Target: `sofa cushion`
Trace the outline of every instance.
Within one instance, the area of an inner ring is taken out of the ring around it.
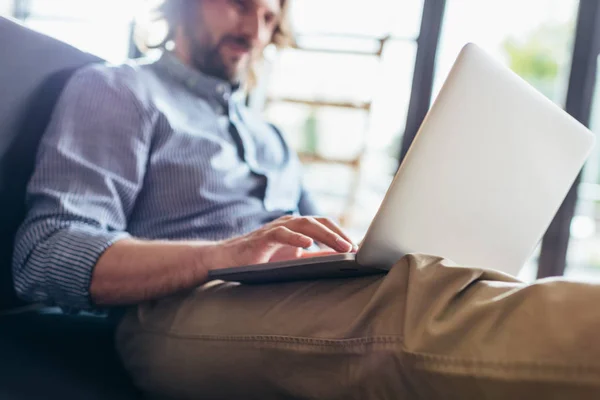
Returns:
[[[120,362],[114,347],[114,323],[107,319],[93,316],[72,316],[61,314],[32,312],[8,317],[0,317],[0,395],[0,399],[41,399],[46,398],[69,399],[107,399],[126,400],[139,398],[139,394],[132,384]]]
[[[11,269],[12,253],[14,236],[25,215],[24,197],[26,186],[32,172],[38,143],[48,123],[55,103],[71,74],[77,69],[89,63],[102,61],[100,59],[61,42],[26,28],[14,21],[0,17],[0,47],[2,51],[0,67],[0,134],[0,310],[13,307],[19,304],[13,289]]]

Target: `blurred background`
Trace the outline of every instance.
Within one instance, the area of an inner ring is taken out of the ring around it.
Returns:
[[[292,0],[292,23],[297,39],[297,45],[286,50],[267,49],[267,58],[256,89],[248,97],[249,105],[281,128],[304,161],[306,185],[315,193],[324,213],[339,219],[356,241],[362,238],[402,158],[462,46],[469,41],[475,42],[593,130],[600,130],[600,103],[595,100],[598,46],[592,39],[599,23],[593,0],[513,0],[491,1],[469,0]],[[0,0],[0,15],[18,19],[27,26],[115,63],[142,56],[134,41],[136,21],[142,21],[149,2],[144,0]],[[525,279],[562,274],[588,280],[600,280],[600,155],[597,149],[588,162],[578,183],[559,212],[547,235],[520,275]]]

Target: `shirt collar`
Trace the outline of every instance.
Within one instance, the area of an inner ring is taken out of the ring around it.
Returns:
[[[182,63],[173,53],[165,50],[156,63],[156,65],[195,94],[211,102],[223,107],[227,107],[230,99],[239,95],[239,84],[234,85],[224,80],[211,76],[205,74]]]

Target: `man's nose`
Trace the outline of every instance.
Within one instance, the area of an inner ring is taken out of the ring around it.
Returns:
[[[242,27],[242,32],[249,42],[252,47],[263,46],[267,44],[266,42],[270,39],[269,36],[268,29],[264,21],[264,17],[261,15],[260,11],[254,11],[246,14],[243,20]]]

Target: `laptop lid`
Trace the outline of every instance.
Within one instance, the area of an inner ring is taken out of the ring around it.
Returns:
[[[463,49],[418,133],[365,237],[356,259],[362,265],[389,265],[408,253],[421,253],[445,257],[461,265],[487,267],[516,275],[533,252],[578,174],[594,143],[594,137],[590,131],[507,68],[496,62],[476,45],[468,44]]]

